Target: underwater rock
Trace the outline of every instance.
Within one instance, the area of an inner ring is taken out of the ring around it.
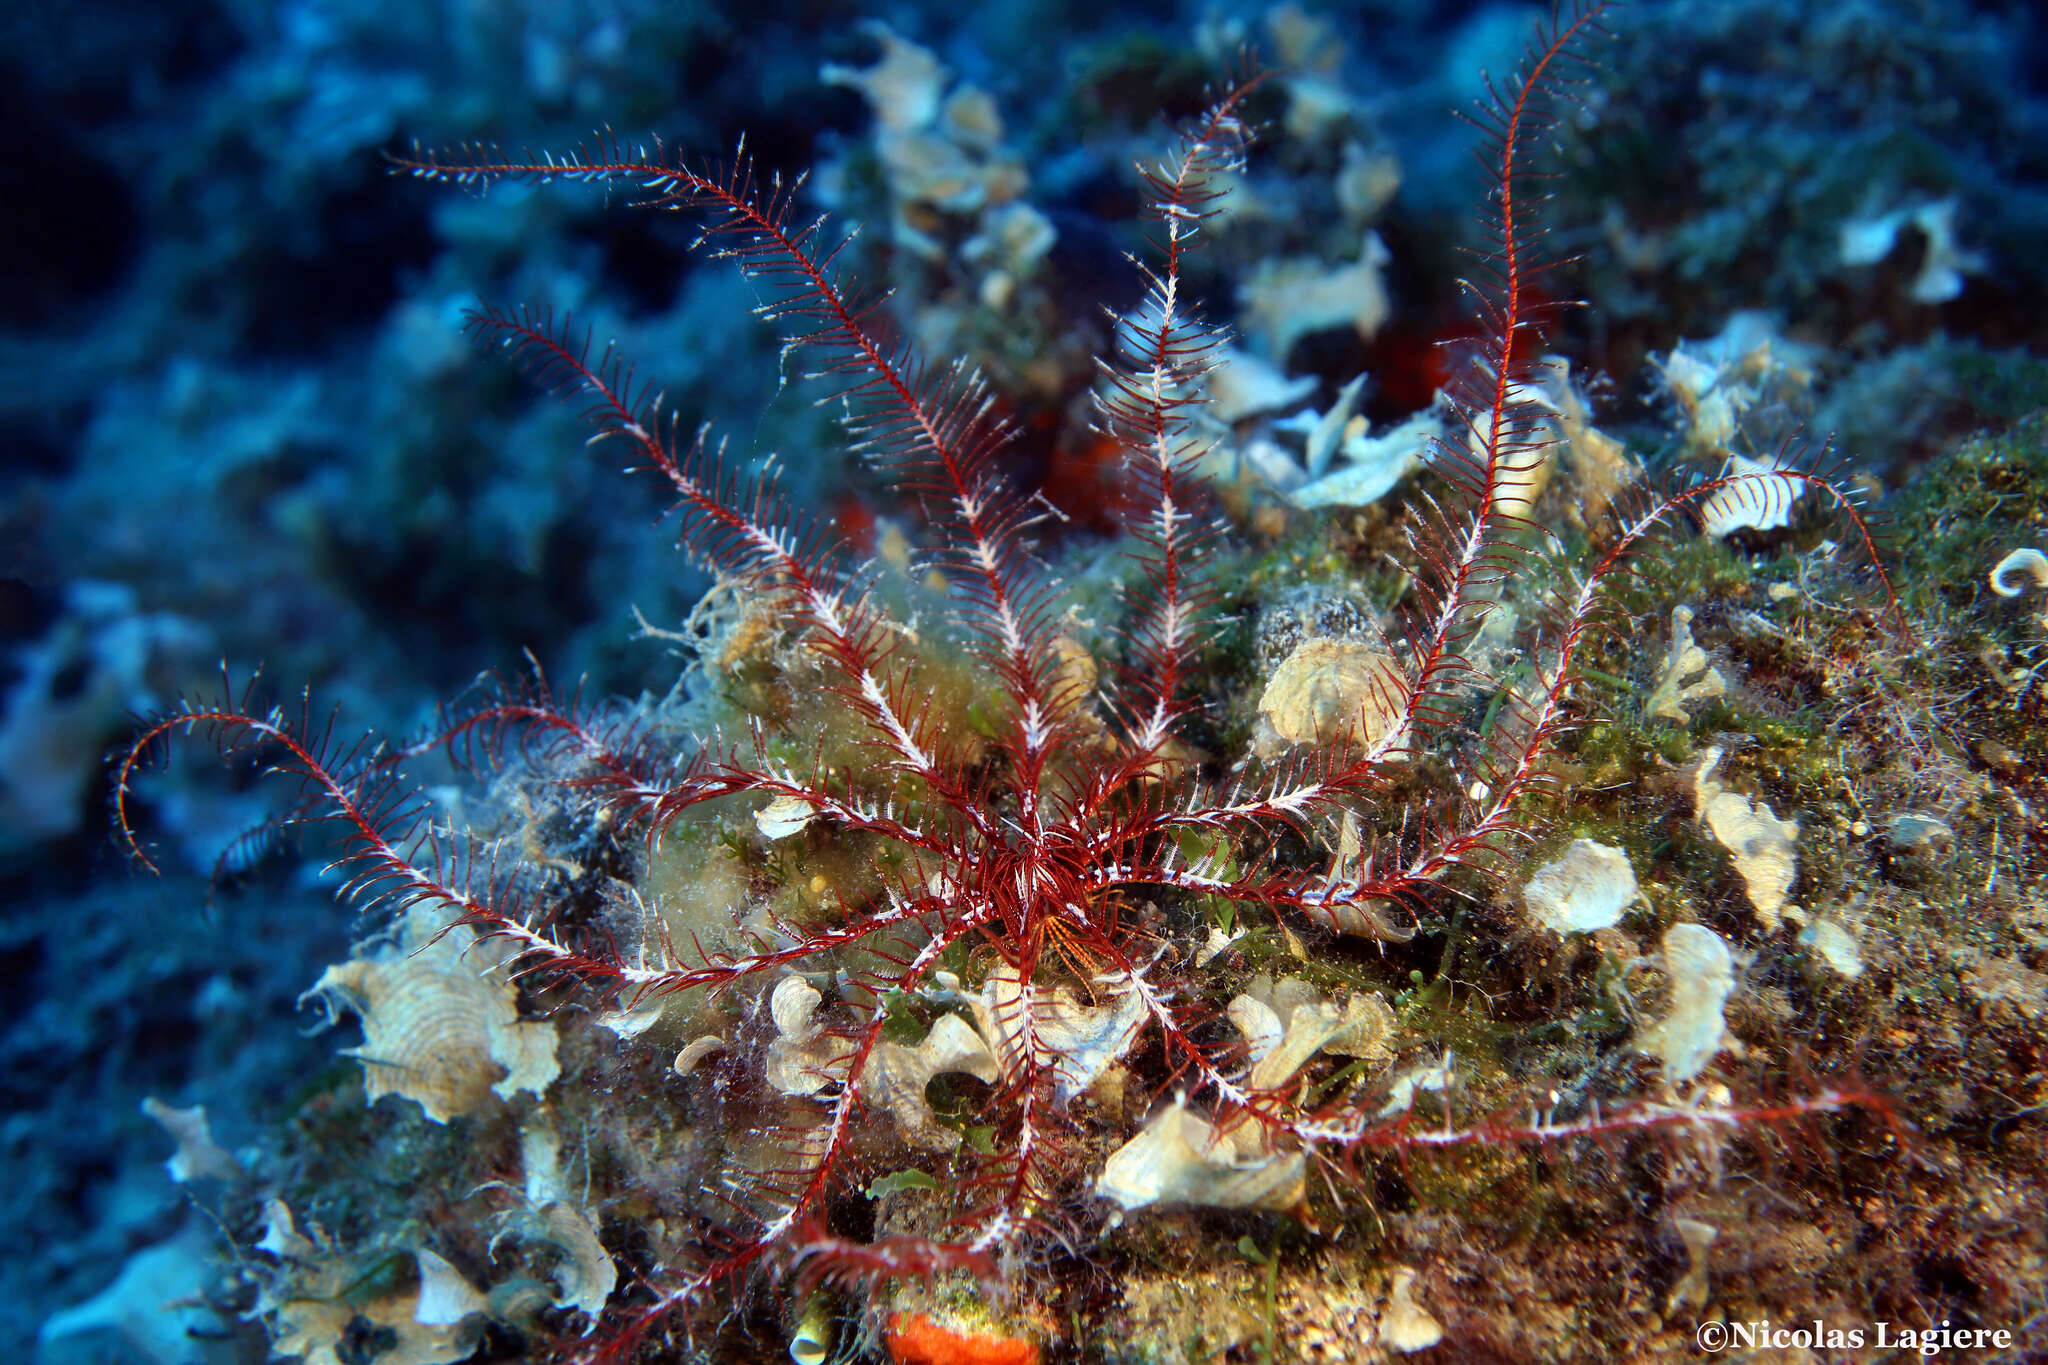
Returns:
[[[1953,845],[1955,834],[1953,828],[1940,818],[1915,812],[1900,812],[1893,815],[1885,822],[1886,841],[1897,851],[1917,851]]]
[[[1538,868],[1524,886],[1524,900],[1535,922],[1560,934],[1589,932],[1614,926],[1642,894],[1624,850],[1581,837],[1573,841],[1559,858]]]
[[[941,1322],[922,1312],[898,1311],[889,1317],[883,1336],[890,1360],[897,1365],[1040,1365],[1042,1357],[1036,1341],[1000,1331],[971,1328],[963,1323]]]

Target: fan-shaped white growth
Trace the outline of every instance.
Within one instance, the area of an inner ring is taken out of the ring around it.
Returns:
[[[1108,988],[1110,1003],[1094,1006],[1078,1001],[1069,987],[1061,986],[1049,993],[1029,987],[1007,968],[998,968],[985,980],[981,994],[971,1002],[981,1034],[987,1039],[1005,1074],[1022,1074],[1033,1066],[1053,1070],[1055,1103],[1063,1106],[1084,1091],[1130,1048],[1149,1015],[1145,999],[1126,977],[1099,977],[1097,984]]]
[[[1698,817],[1729,852],[1760,922],[1768,930],[1776,930],[1797,874],[1796,840],[1800,829],[1796,821],[1777,819],[1770,807],[1722,785],[1714,774],[1725,753],[1721,746],[1711,748],[1694,782]]]
[[[802,976],[788,975],[777,984],[770,996],[770,1015],[777,1031],[765,1058],[765,1078],[774,1089],[787,1096],[813,1095],[838,1080],[853,1050],[845,1040],[826,1033],[822,1024],[815,1017],[823,998]]]
[[[1281,662],[1259,699],[1260,720],[1253,747],[1263,757],[1275,757],[1295,745],[1343,743],[1364,747],[1381,743],[1402,725],[1408,684],[1393,656],[1367,642],[1318,636],[1303,641]]]
[[[771,841],[780,840],[800,832],[810,824],[817,814],[816,807],[798,796],[780,796],[771,801],[753,817],[757,827],[763,836]]]
[[[1839,974],[1851,980],[1860,977],[1864,970],[1864,963],[1856,937],[1848,928],[1833,919],[1818,919],[1799,935],[1799,942],[1810,949],[1818,959]]]
[[[1095,1193],[1127,1211],[1164,1204],[1277,1211],[1297,1207],[1305,1196],[1305,1158],[1300,1152],[1278,1154],[1264,1150],[1257,1124],[1244,1121],[1224,1129],[1189,1111],[1180,1099],[1161,1109],[1140,1133],[1111,1155],[1095,1185]]]
[[[869,1102],[888,1110],[905,1142],[930,1150],[947,1150],[959,1144],[958,1134],[939,1125],[927,1099],[926,1087],[935,1076],[949,1073],[970,1075],[990,1084],[1000,1077],[997,1062],[986,1041],[963,1019],[950,1013],[937,1017],[923,1041],[914,1046],[884,1040],[877,1043],[861,1083]]]
[[[1444,1330],[1440,1322],[1413,1298],[1412,1290],[1417,1274],[1412,1268],[1398,1267],[1393,1273],[1388,1300],[1380,1319],[1380,1340],[1382,1345],[1397,1353],[1410,1354],[1435,1346],[1443,1339]]]
[[[1392,1011],[1378,994],[1353,993],[1342,1009],[1305,982],[1292,977],[1276,982],[1261,975],[1230,1003],[1227,1014],[1246,1039],[1252,1069],[1245,1083],[1252,1089],[1270,1089],[1287,1083],[1317,1052],[1387,1061],[1393,1058],[1387,1044],[1396,1026]]]
[[[1989,575],[1990,586],[2001,597],[2016,597],[2026,590],[2026,585],[2019,581],[2023,575],[2036,590],[2048,589],[2048,557],[2039,548],[2023,547],[2007,554],[1998,562]]]
[[[1724,1006],[1734,987],[1733,961],[1726,943],[1711,930],[1696,924],[1677,924],[1667,931],[1662,940],[1662,958],[1670,992],[1666,1017],[1640,1032],[1635,1046],[1661,1059],[1666,1080],[1676,1086],[1696,1077],[1722,1046],[1725,1035]]]
[[[1726,696],[1729,680],[1711,661],[1707,653],[1695,640],[1690,629],[1694,614],[1690,608],[1680,606],[1672,612],[1671,639],[1645,707],[1646,714],[1684,727],[1692,718],[1685,708],[1692,704]]]
[[[441,925],[431,910],[417,906],[406,916],[399,938],[368,955],[328,968],[307,996],[326,1007],[331,1021],[339,1009],[357,1014],[362,1022],[365,1043],[346,1052],[364,1061],[365,1091],[372,1102],[389,1093],[417,1101],[429,1119],[440,1122],[477,1110],[494,1094],[505,1099],[523,1091],[541,1095],[560,1073],[553,1022],[518,1020],[517,991],[491,945],[480,943],[474,930],[460,925],[437,937]]]
[[[1642,894],[1625,852],[1585,837],[1575,840],[1558,859],[1539,867],[1524,886],[1524,900],[1533,921],[1560,934],[1582,933],[1614,926]]]

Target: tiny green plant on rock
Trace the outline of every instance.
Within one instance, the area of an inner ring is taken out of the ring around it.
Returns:
[[[304,782],[297,820],[334,826],[351,897],[492,945],[539,999],[622,1018],[680,1004],[690,1035],[668,1074],[719,1120],[695,1131],[691,1175],[632,1237],[639,1271],[563,1354],[611,1361],[717,1321],[711,1305],[764,1278],[810,1289],[956,1275],[998,1284],[1164,1206],[1306,1213],[1314,1181],[1349,1186],[1372,1152],[1558,1143],[1630,1131],[1724,1129],[1792,1119],[1860,1101],[1848,1087],[1748,1105],[1703,1091],[1576,1098],[1435,1125],[1411,1121],[1414,1093],[1444,1086],[1455,1067],[1389,1076],[1394,1015],[1377,993],[1322,989],[1297,976],[1232,977],[1231,929],[1257,918],[1296,933],[1399,944],[1473,877],[1499,869],[1532,829],[1537,798],[1568,802],[1558,760],[1588,639],[1615,620],[1615,590],[1657,537],[1709,511],[1816,495],[1867,552],[1872,541],[1847,490],[1792,463],[1700,481],[1617,512],[1608,541],[1561,579],[1526,494],[1558,439],[1530,344],[1541,322],[1527,164],[1575,51],[1606,8],[1592,3],[1549,28],[1486,112],[1493,239],[1476,293],[1482,325],[1453,389],[1456,434],[1432,451],[1440,497],[1417,520],[1400,629],[1384,648],[1326,640],[1271,686],[1321,700],[1229,771],[1203,762],[1186,740],[1218,615],[1209,559],[1221,534],[1198,471],[1208,447],[1193,417],[1222,337],[1192,311],[1183,268],[1246,151],[1245,86],[1223,96],[1146,175],[1156,254],[1102,364],[1097,426],[1124,454],[1134,569],[1113,665],[1105,671],[1068,635],[1061,585],[1033,552],[1034,503],[1004,478],[1008,432],[976,375],[891,342],[880,299],[857,293],[837,266],[843,242],[795,213],[800,184],[618,143],[515,159],[477,146],[393,158],[417,177],[476,187],[507,178],[630,186],[646,208],[698,216],[706,244],[760,287],[760,313],[839,405],[850,441],[927,519],[925,559],[951,595],[938,628],[898,618],[874,567],[678,421],[622,360],[543,311],[483,309],[471,324],[548,388],[583,402],[599,441],[672,489],[685,545],[746,603],[743,627],[811,689],[796,705],[832,724],[806,737],[765,701],[728,732],[688,743],[627,712],[565,704],[542,686],[477,706],[410,749],[337,751],[280,715],[231,702],[189,705],[149,724],[117,771],[121,828],[146,864],[130,813],[137,771],[166,737],[202,729]],[[614,847],[638,847],[637,917],[593,915],[553,894],[540,866],[449,828],[402,768],[435,744],[518,764]],[[1490,616],[1509,594],[1543,602],[1507,670],[1479,643]],[[733,891],[710,910],[662,903],[655,867],[696,869],[671,881],[700,897],[715,862]],[[1456,777],[1448,794],[1415,778],[1422,767]],[[888,1323],[892,1339],[925,1330],[912,1315]]]

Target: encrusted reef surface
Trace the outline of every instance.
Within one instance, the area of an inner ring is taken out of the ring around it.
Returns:
[[[1501,399],[1536,442],[1504,495],[1512,570],[1469,589],[1459,668],[1418,708],[1417,640],[1462,488],[1429,444],[1481,441],[1438,392],[1484,343],[1455,286],[1489,242],[1483,185],[1446,111],[1512,70],[1537,14],[1260,6],[764,14],[670,5],[52,7],[2,21],[31,209],[5,292],[7,678],[0,727],[0,872],[7,880],[8,1338],[53,1364],[303,1359],[325,1365],[537,1359],[1218,1362],[1696,1358],[1703,1323],[1860,1331],[1781,1358],[1879,1359],[1884,1331],[1981,1330],[1955,1356],[2019,1361],[2048,1350],[2048,296],[2040,21],[1998,4],[1788,8],[1732,0],[1603,14],[1540,146],[1559,311]],[[1038,675],[999,683],[945,516],[859,460],[755,309],[766,286],[688,246],[703,226],[625,207],[634,195],[515,183],[476,197],[387,177],[411,139],[567,148],[603,127],[810,174],[795,208],[864,224],[840,260],[887,301],[885,335],[986,374],[1056,599]],[[738,471],[774,458],[797,514],[833,520],[865,562],[894,689],[961,792],[875,761],[876,711],[759,582],[676,555],[652,485],[460,333],[476,299],[575,311],[662,384],[684,430],[716,420]],[[1176,678],[1192,709],[1149,744],[1122,688],[1166,672],[1128,529],[1146,512],[1097,363],[1143,338],[1144,182],[1250,45],[1272,71],[1240,107],[1253,138],[1176,280],[1225,340],[1184,430],[1221,532],[1201,548],[1216,625]],[[183,755],[126,792],[161,879],[139,878],[107,849],[103,752],[180,695],[208,695],[219,659],[269,701],[313,688],[312,732],[434,733],[437,705],[492,720],[404,764],[422,815],[391,867],[474,846],[478,886],[518,885],[524,910],[455,927],[446,897],[351,916],[333,903],[331,824],[236,841],[288,807],[275,747]],[[1036,697],[1066,772],[1128,793],[1046,877],[1083,904],[1067,927],[985,869],[1023,814],[1013,710]],[[586,689],[550,713],[630,743],[633,782],[688,793],[656,838],[591,748],[510,734],[533,663]],[[1554,731],[1524,717],[1559,681],[1553,626],[1592,573],[1622,623],[1577,645]],[[1623,571],[1598,566],[1658,489],[1734,480],[1691,501]],[[770,778],[703,805],[686,757],[714,733]],[[984,925],[922,910],[905,932],[841,946],[833,934],[917,897],[990,906]],[[1362,885],[1445,846],[1425,891],[1310,904],[1303,885]],[[1288,807],[1284,784],[1385,753],[1344,800]],[[1209,813],[1164,836],[1100,832],[1265,796],[1256,825]],[[1541,774],[1468,850],[1522,747]],[[776,970],[684,975],[787,950]]]

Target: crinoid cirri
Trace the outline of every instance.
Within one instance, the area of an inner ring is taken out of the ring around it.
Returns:
[[[138,768],[166,736],[202,729],[305,783],[293,821],[337,828],[350,897],[403,918],[413,959],[451,945],[561,1038],[561,1063],[474,1099],[519,1132],[520,1174],[492,1182],[496,1238],[445,1232],[433,1269],[502,1288],[509,1247],[554,1244],[551,1295],[526,1316],[473,1291],[475,1318],[550,1337],[568,1357],[632,1360],[786,1301],[799,1358],[822,1358],[829,1318],[865,1321],[868,1343],[982,1339],[1022,1360],[1071,1332],[1089,1290],[1055,1268],[1120,1257],[1160,1219],[1227,1218],[1313,1240],[1359,1219],[1381,1151],[1411,1166],[1655,1132],[1679,1138],[1786,1123],[1860,1101],[1850,1085],[1747,1098],[1693,1081],[1701,1067],[1605,1065],[1573,1082],[1467,1073],[1444,1009],[1447,942],[1528,940],[1477,894],[1549,815],[1566,808],[1575,685],[1647,546],[1732,501],[1824,504],[1864,551],[1870,535],[1842,487],[1787,460],[1615,504],[1606,540],[1575,565],[1528,513],[1562,436],[1543,384],[1525,160],[1550,123],[1568,61],[1605,6],[1592,3],[1547,28],[1488,111],[1491,239],[1472,338],[1406,534],[1408,588],[1384,631],[1305,640],[1267,680],[1267,730],[1237,762],[1216,681],[1233,529],[1212,510],[1202,472],[1217,437],[1198,417],[1223,338],[1193,313],[1184,268],[1246,154],[1245,85],[1221,97],[1145,175],[1153,232],[1142,303],[1115,321],[1097,385],[1096,431],[1120,451],[1129,514],[1115,629],[1094,631],[1034,536],[1042,506],[1004,476],[1010,431],[970,367],[924,362],[892,337],[884,301],[856,293],[838,266],[844,240],[795,213],[800,184],[615,142],[519,159],[474,146],[394,157],[403,172],[470,187],[508,178],[629,186],[646,209],[695,215],[835,405],[850,443],[921,516],[912,568],[860,560],[834,529],[725,462],[618,359],[544,312],[481,310],[471,324],[553,390],[583,400],[600,444],[671,486],[684,547],[717,575],[715,692],[687,713],[563,702],[542,683],[490,697],[411,747],[332,750],[278,713],[228,701],[186,706],[151,723],[117,773],[124,831]],[[467,758],[526,821],[460,822],[403,772],[435,746]],[[596,1242],[626,1273],[612,1292],[565,1289],[562,1247]],[[574,1132],[576,1181],[536,1175]],[[999,1322],[962,1322],[973,1300],[1008,1306]],[[1524,628],[1489,631],[1509,604]]]

